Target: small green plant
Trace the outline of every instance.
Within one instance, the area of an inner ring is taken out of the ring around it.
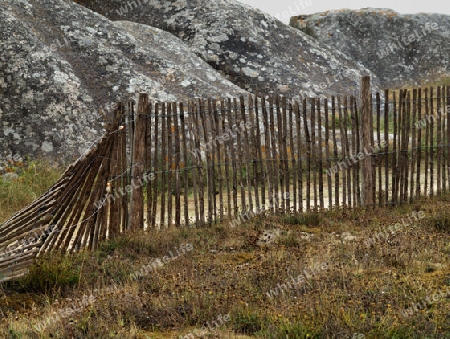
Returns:
[[[44,257],[36,262],[30,269],[29,274],[22,278],[18,282],[21,290],[30,292],[41,293],[49,295],[54,295],[64,288],[73,287],[78,283],[79,277],[79,267],[73,263],[71,257],[65,255],[52,253],[52,256]]]
[[[15,330],[16,329],[10,328],[9,331],[9,339],[18,339],[22,338],[22,335]]]
[[[286,247],[298,247],[300,243],[295,233],[296,232],[289,232],[281,236],[280,241],[280,243]]]
[[[264,334],[264,338],[275,339],[283,339],[287,338],[292,339],[320,338],[321,336],[317,330],[313,330],[309,329],[303,324],[299,322],[288,322],[284,321],[275,328],[271,328],[266,330]]]
[[[112,254],[114,251],[124,249],[130,242],[130,241],[129,237],[118,237],[109,240],[100,244],[99,249],[99,253],[101,258],[107,257],[107,256]]]
[[[439,231],[449,231],[450,229],[450,213],[449,213],[445,211],[440,214],[436,215],[433,215],[429,220],[428,218],[428,223],[430,227],[434,228]]]
[[[311,227],[312,226],[317,226],[320,224],[321,218],[319,213],[313,212],[306,212],[308,213],[297,214],[293,214],[283,217],[283,221],[285,224],[296,225],[302,225]]]
[[[293,225],[297,225],[301,224],[300,218],[299,215],[287,215],[283,217],[283,223]]]
[[[391,329],[387,335],[387,337],[394,339],[400,339],[411,338],[415,338],[414,331],[412,328],[404,326],[400,326],[402,327],[395,327]]]
[[[233,322],[233,329],[238,333],[251,335],[256,333],[262,330],[263,326],[263,321],[259,315],[250,311],[238,311],[233,318],[232,316]]]

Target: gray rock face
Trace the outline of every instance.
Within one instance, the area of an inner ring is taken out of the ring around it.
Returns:
[[[261,12],[233,0],[214,0],[206,2],[198,0],[111,0],[77,0],[79,4],[65,0],[0,0],[0,170],[6,161],[29,156],[71,161],[81,154],[101,136],[105,120],[112,112],[113,102],[135,100],[139,92],[148,92],[152,99],[163,101],[185,100],[196,97],[224,97],[237,96],[248,92],[277,93],[292,96],[312,96],[356,93],[361,75],[372,74],[374,87],[379,83],[374,74],[342,53],[324,46],[315,39]]]
[[[345,10],[325,12],[307,16],[300,16],[292,17],[290,24],[313,37],[333,50],[337,50],[358,61],[377,75],[383,87],[388,88],[406,84],[419,85],[428,80],[435,81],[441,78],[450,76],[450,46],[449,42],[450,34],[450,15],[428,14],[401,15],[389,9],[364,9],[359,11]]]
[[[190,0],[137,0],[133,1],[111,0],[79,0],[78,2],[113,20],[126,20],[158,27],[174,34],[184,41],[196,54],[235,84],[251,92],[279,93],[294,97],[300,93],[305,96],[327,95],[352,92],[358,88],[361,75],[366,74],[373,75],[371,72],[351,60],[342,53],[333,51],[325,47],[307,35],[284,24],[269,15],[233,0],[214,0],[210,1]],[[374,84],[378,84],[375,77]]]
[[[236,96],[246,92],[230,82],[192,52],[182,41],[171,34],[149,26],[126,22],[113,22],[79,5],[63,0],[0,0],[0,169],[5,160],[27,155],[34,157],[39,156],[70,161],[81,154],[101,136],[104,117],[100,113],[110,114],[112,103],[136,99],[139,92],[148,92],[153,99],[164,101],[181,100],[188,98],[215,96],[219,93],[224,96]]]

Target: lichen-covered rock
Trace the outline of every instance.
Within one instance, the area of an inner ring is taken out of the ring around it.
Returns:
[[[105,117],[111,114],[113,103],[137,98],[139,92],[148,92],[152,99],[163,101],[185,100],[196,97],[230,97],[252,92],[284,94],[288,96],[312,96],[357,93],[361,75],[372,75],[375,89],[378,81],[374,74],[342,53],[324,46],[315,39],[257,10],[233,0],[214,0],[206,2],[198,0],[77,0],[79,4],[65,0],[0,0],[0,172],[9,162],[29,156],[71,161],[95,143],[103,132]]]
[[[450,16],[437,14],[425,14],[401,15],[389,9],[370,9],[355,10],[342,10],[325,12],[311,15],[292,16],[290,24],[313,37],[333,50],[342,52],[371,70],[380,80],[382,86],[386,88],[403,85],[407,83],[414,85],[422,84],[426,81],[435,81],[441,78],[450,76],[450,46],[449,42],[450,34]]]
[[[278,93],[293,96],[300,94],[306,96],[329,95],[339,93],[354,93],[358,88],[361,75],[372,73],[340,52],[329,49],[307,35],[286,25],[267,14],[234,0],[215,0],[209,1],[193,0],[76,0],[80,3],[113,20],[126,20],[158,27],[174,34],[184,41],[199,56],[235,84],[251,92]],[[374,86],[378,81],[374,76]]]
[[[65,0],[0,0],[0,169],[5,161],[28,155],[34,157],[38,156],[69,161],[81,154],[101,136],[104,118],[100,113],[110,114],[112,103],[136,99],[139,92],[148,92],[153,99],[164,101],[181,100],[194,97],[225,96],[237,96],[246,92],[229,81],[190,50],[181,40],[169,33],[146,25],[128,22],[114,22],[80,5]]]

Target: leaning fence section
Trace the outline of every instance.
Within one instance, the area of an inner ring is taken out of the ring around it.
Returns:
[[[439,195],[450,189],[450,90],[447,86],[370,93],[369,78],[364,78],[362,84],[361,96],[333,96],[329,98],[308,98],[293,100],[280,96],[250,95],[246,97],[198,100],[181,103],[149,101],[147,94],[140,94],[138,103],[119,104],[105,135],[95,147],[69,167],[61,178],[47,193],[0,225],[0,279],[10,279],[23,275],[36,257],[51,250],[74,252],[83,249],[94,249],[104,239],[113,237],[128,230],[205,226],[224,220],[233,228],[253,216],[265,213],[292,213],[346,207],[372,207],[409,203],[418,197]]]
[[[107,183],[110,176],[111,158],[120,143],[120,133],[108,132],[88,153],[79,159],[67,169],[57,183],[33,203],[14,215],[0,226],[0,281],[14,279],[27,273],[30,266],[36,258],[51,250],[73,252],[83,249],[95,249],[99,242],[114,234],[116,222],[110,222],[108,210],[97,208],[96,203],[108,190]],[[118,126],[113,125],[110,130],[117,130]]]

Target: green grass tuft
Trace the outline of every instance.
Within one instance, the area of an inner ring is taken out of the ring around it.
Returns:
[[[53,253],[51,256],[49,255],[36,262],[30,269],[30,273],[17,281],[16,289],[23,291],[46,294],[52,297],[57,297],[62,291],[75,286],[78,284],[79,280],[80,266],[75,265],[71,257],[64,255]]]
[[[62,169],[53,166],[45,162],[37,161],[33,161],[25,167],[19,167],[9,168],[9,171],[16,172],[19,176],[18,178],[10,181],[5,181],[2,175],[0,175],[0,223],[4,222],[8,218],[16,212],[25,207],[47,191],[59,178],[63,171]]]

